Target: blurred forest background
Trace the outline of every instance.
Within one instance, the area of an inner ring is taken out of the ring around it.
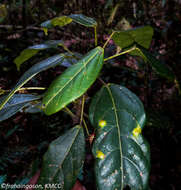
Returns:
[[[152,26],[154,30],[154,34],[150,50],[153,54],[172,69],[181,85],[181,0],[10,0],[0,0],[0,89],[8,90],[12,88],[23,73],[32,65],[54,53],[51,49],[38,53],[38,56],[24,63],[18,72],[13,60],[19,55],[21,51],[29,46],[51,39],[58,40],[63,40],[67,47],[72,51],[84,54],[94,47],[94,33],[91,29],[80,26],[68,25],[62,28],[50,29],[47,37],[39,24],[56,16],[80,13],[93,18],[98,22],[98,45],[103,45],[112,29],[121,30],[134,27],[148,25]],[[151,163],[150,186],[152,190],[178,190],[181,186],[181,131],[180,127],[181,119],[181,99],[175,84],[157,75],[149,66],[145,67],[141,59],[125,55],[115,59],[105,66],[101,74],[101,78],[106,82],[112,82],[124,85],[133,91],[140,97],[144,104],[147,115],[147,121],[146,126],[143,132],[150,144],[151,150]],[[65,128],[69,128],[71,124],[69,117],[64,113],[60,112],[48,117],[42,113],[34,114],[30,114],[22,112],[17,114],[9,119],[0,123],[0,181],[5,178],[8,183],[26,184],[38,170],[40,166],[42,156],[47,149],[49,143],[61,134]],[[79,179],[86,189],[95,189],[93,170],[93,158],[88,147],[85,166]],[[48,86],[53,79],[62,72],[58,70],[51,69],[40,74],[27,85],[32,86]],[[106,56],[109,56],[116,52],[114,45],[109,45],[106,49]],[[97,81],[89,93],[93,95],[97,89],[95,85],[100,85]],[[64,52],[63,47],[57,51]]]

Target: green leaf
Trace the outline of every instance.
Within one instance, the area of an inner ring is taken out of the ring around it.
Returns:
[[[43,158],[43,164],[40,176],[38,182],[38,184],[44,185],[47,184],[59,184],[60,189],[69,190],[72,188],[78,176],[79,172],[83,166],[84,159],[85,153],[85,140],[83,130],[84,129],[80,126],[75,126],[75,127],[71,129],[63,135],[58,138],[52,142],[49,146],[48,150],[45,154]],[[54,188],[57,189],[59,188]]]
[[[166,78],[171,81],[174,81],[175,80],[175,76],[173,72],[167,65],[162,63],[149,52],[145,49],[141,47],[137,48],[137,51],[138,49],[140,55],[145,61],[146,62],[153,68],[156,72],[157,73],[161,76]]]
[[[89,27],[96,27],[97,25],[97,23],[93,18],[85,16],[86,15],[78,14],[71,14],[69,17],[75,22],[84,26]]]
[[[57,48],[59,44],[60,45],[62,45],[63,44],[61,40],[49,40],[51,41],[47,41],[41,44],[34,45],[29,47],[21,52],[19,56],[15,58],[14,63],[16,64],[17,68],[17,70],[20,70],[20,67],[22,63],[23,63],[35,55],[41,50],[44,50],[50,48]]]
[[[46,59],[34,65],[28,70],[24,73],[15,86],[2,102],[0,104],[0,111],[7,102],[13,95],[14,94],[26,83],[36,75],[42,71],[46,70],[59,64],[63,61],[64,57],[64,54],[60,54],[53,56]]]
[[[67,16],[59,16],[61,17],[56,17],[50,20],[48,20],[40,24],[42,25],[39,25],[43,28],[47,28],[48,29],[52,28],[56,26],[62,27],[72,22],[72,19]]]
[[[130,36],[128,32],[122,31],[120,32],[115,32],[112,37],[113,41],[114,39],[115,44],[122,48],[125,48],[132,45],[134,43],[134,39]]]
[[[22,51],[19,56],[15,58],[14,62],[16,65],[18,72],[20,69],[20,67],[22,63],[23,63],[38,53],[40,51],[37,49],[26,49]]]
[[[150,166],[150,159],[149,146],[141,134],[145,121],[145,114],[143,106],[138,97],[126,88],[114,84],[110,84],[105,86],[96,94],[91,103],[89,115],[92,124],[96,130],[96,139],[93,145],[93,154],[96,159],[95,166],[95,171],[98,190],[106,190],[119,189],[121,190],[128,185],[133,190],[146,190],[148,186],[148,181]]]
[[[57,26],[62,27],[72,22],[72,19],[70,17],[66,16],[61,16],[59,17],[54,18],[51,20],[51,24],[54,26]]]
[[[3,108],[3,109],[0,110],[0,121],[2,121],[7,119],[14,115],[23,108],[30,102],[31,102],[40,98],[41,97],[29,94],[14,94],[11,99],[7,102]],[[1,97],[0,100],[0,104],[1,104],[5,97]]]
[[[150,45],[152,39],[153,33],[153,28],[150,26],[142,26],[144,27],[140,27],[132,29],[131,29],[124,31],[115,31],[112,37],[116,45],[120,46],[121,48],[125,48],[129,46],[133,45],[133,43],[136,43],[143,47],[148,49]]]
[[[98,76],[103,64],[104,50],[103,48],[99,47],[97,47],[89,52],[76,64],[75,64],[70,67],[61,75],[56,79],[53,82],[45,94],[42,103],[43,103],[42,107],[44,111],[47,115],[50,115],[57,112],[73,101],[77,98],[84,94],[90,86],[91,86]]]

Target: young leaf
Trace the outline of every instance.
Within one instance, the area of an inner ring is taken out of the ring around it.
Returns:
[[[115,31],[112,37],[116,45],[120,46],[121,48],[125,48],[132,45],[134,43],[136,43],[143,47],[148,49],[150,45],[152,39],[153,33],[153,28],[150,26],[142,26],[144,27],[140,27],[124,31]]]
[[[58,138],[51,143],[48,150],[45,154],[43,160],[43,164],[40,176],[38,182],[38,184],[44,185],[47,184],[59,184],[60,189],[69,190],[72,188],[75,183],[80,170],[83,166],[85,151],[85,140],[83,130],[84,129],[80,126],[75,126],[75,127],[71,129],[63,135]]]
[[[7,102],[3,108],[3,109],[0,110],[0,121],[6,120],[7,119],[14,115],[23,108],[30,102],[31,102],[40,98],[41,97],[29,94],[14,94],[11,99]],[[1,103],[4,99],[6,97],[1,97],[0,100],[0,105]]]
[[[149,146],[141,134],[145,121],[145,114],[143,106],[141,102],[137,96],[124,87],[112,84],[110,84],[103,87],[96,95],[93,99],[91,103],[89,115],[91,123],[95,127],[96,131],[96,139],[93,145],[93,153],[96,159],[95,170],[97,185],[98,190],[106,190],[119,189],[121,190],[128,185],[131,189],[138,190],[146,190],[148,186],[148,181],[150,166],[150,159]],[[105,125],[100,127],[100,122],[104,121]]]
[[[26,71],[15,86],[2,102],[0,104],[0,111],[7,102],[13,95],[14,94],[26,83],[36,75],[42,71],[46,70],[59,64],[63,61],[64,57],[64,54],[59,54],[48,58],[34,65],[27,71]]]
[[[57,48],[58,45],[62,45],[63,44],[61,40],[49,40],[51,41],[47,41],[41,44],[34,45],[29,47],[21,52],[19,56],[15,58],[14,63],[16,64],[17,68],[17,70],[20,70],[20,67],[22,63],[23,63],[35,55],[41,50],[47,49],[50,48]]]
[[[84,26],[89,27],[96,27],[97,25],[97,23],[93,18],[85,16],[86,15],[78,14],[71,14],[69,17],[75,22]]]
[[[89,52],[76,64],[75,64],[70,67],[61,75],[56,79],[53,82],[45,94],[42,103],[42,107],[44,111],[47,115],[50,115],[57,112],[76,99],[86,92],[87,90],[93,83],[96,79],[102,67],[103,63],[104,48],[98,47]]]
[[[48,20],[40,24],[42,25],[39,25],[43,28],[47,28],[48,29],[52,28],[56,26],[62,27],[72,22],[72,19],[67,16],[59,16],[61,17],[56,17],[50,20]]]
[[[54,18],[51,20],[51,24],[54,26],[57,26],[62,27],[72,22],[72,19],[70,17],[66,16],[61,16],[59,17]]]
[[[149,63],[153,69],[161,76],[166,78],[172,81],[176,80],[175,79],[175,76],[171,69],[165,64],[163,64],[156,58],[150,53],[145,49],[141,47],[137,48],[138,50],[139,52],[140,50],[140,54],[147,63],[148,61],[148,65]]]

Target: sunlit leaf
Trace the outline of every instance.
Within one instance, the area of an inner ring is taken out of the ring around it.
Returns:
[[[77,98],[84,94],[90,86],[91,86],[98,76],[103,64],[103,61],[104,49],[100,47],[97,47],[89,52],[77,63],[68,68],[65,72],[56,79],[53,81],[45,95],[43,99],[43,103],[42,107],[46,114],[50,115],[57,112],[73,101]]]
[[[70,17],[66,16],[61,16],[59,17],[54,18],[51,20],[51,24],[54,26],[57,26],[62,27],[72,22],[72,19]]]
[[[46,22],[41,23],[41,27],[43,28],[47,28],[48,29],[52,28],[56,26],[62,27],[72,22],[72,19],[70,17],[66,16],[59,16],[61,17],[56,17],[50,20],[44,21]]]
[[[96,131],[96,138],[93,145],[93,154],[96,159],[95,166],[95,170],[97,189],[102,190],[107,190],[118,189],[123,190],[127,186],[129,186],[131,190],[147,190],[148,186],[148,181],[150,166],[150,159],[149,146],[147,142],[143,137],[141,133],[145,122],[145,114],[143,106],[138,97],[126,88],[115,84],[110,84],[103,87],[96,95],[93,99],[90,106],[89,116],[90,120]],[[100,127],[100,121],[104,121],[104,127]]]
[[[55,188],[55,189],[59,189],[70,190],[74,185],[78,176],[79,172],[83,166],[85,153],[85,139],[83,130],[81,126],[75,126],[75,127],[66,132],[66,133],[55,140],[50,144],[48,150],[45,154],[43,158],[43,163],[42,168],[38,182],[38,184],[44,185],[47,184],[59,184],[59,188]]]

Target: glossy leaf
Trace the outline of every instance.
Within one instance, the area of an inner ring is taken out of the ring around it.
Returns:
[[[42,71],[46,70],[59,64],[63,61],[64,57],[64,54],[60,54],[53,56],[46,59],[34,65],[28,70],[24,73],[15,86],[2,102],[0,104],[0,111],[4,105],[13,95],[14,94],[26,83],[36,75]]]
[[[29,47],[21,52],[19,56],[15,58],[14,62],[15,62],[16,65],[18,70],[19,70],[22,63],[23,63],[35,55],[41,50],[44,50],[50,48],[55,48],[59,45],[62,45],[63,44],[61,40],[49,40],[51,41],[47,41],[41,44],[34,45]]]
[[[145,48],[149,48],[152,38],[153,34],[153,30],[152,27],[148,26],[142,26],[144,27],[140,27],[132,29],[131,29],[124,31],[115,31],[112,37],[116,45],[120,46],[121,48],[125,48],[129,46],[133,45],[133,43],[136,43]]]
[[[145,121],[145,114],[143,106],[138,97],[126,88],[118,85],[110,84],[105,86],[96,94],[91,103],[89,116],[92,124],[96,130],[96,139],[93,145],[93,154],[96,159],[95,166],[95,170],[97,186],[97,189],[102,190],[122,189],[128,185],[133,190],[147,190],[148,186],[148,181],[150,166],[149,146],[141,134]],[[105,121],[103,126],[99,124]]]
[[[84,26],[89,27],[96,27],[97,25],[97,23],[93,18],[85,16],[86,15],[80,14],[71,14],[69,17],[75,22]]]
[[[11,99],[7,102],[3,108],[3,109],[0,110],[0,121],[6,120],[7,119],[14,115],[23,108],[30,102],[31,102],[40,98],[41,97],[29,94],[14,94]],[[1,97],[0,100],[0,104],[4,99],[5,97]]]
[[[48,150],[45,154],[43,158],[43,164],[40,176],[38,182],[38,184],[44,185],[47,184],[60,184],[58,185],[62,187],[59,189],[69,190],[73,187],[75,183],[78,176],[79,172],[83,166],[84,161],[85,149],[85,140],[83,130],[84,129],[80,126],[75,126],[75,127],[66,132],[66,133],[55,140],[50,144]]]
[[[147,63],[151,65],[151,66],[159,75],[168,79],[172,81],[176,80],[175,79],[175,76],[171,69],[165,64],[162,63],[155,57],[149,52],[145,49],[141,47],[140,48],[139,46],[138,51],[140,51],[140,57],[141,55],[143,59],[146,60]]]
[[[86,55],[76,64],[75,64],[70,67],[61,75],[56,79],[53,82],[50,86],[43,99],[43,103],[42,107],[46,114],[50,115],[57,112],[73,101],[77,98],[84,94],[90,86],[91,86],[98,76],[103,64],[103,58],[104,52],[103,48],[99,47],[96,48],[92,50]]]

